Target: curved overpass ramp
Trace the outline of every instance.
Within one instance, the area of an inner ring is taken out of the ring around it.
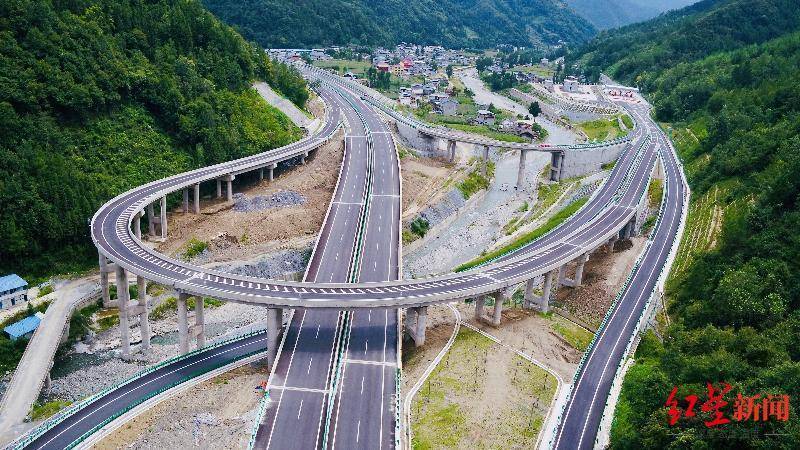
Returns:
[[[129,271],[193,295],[211,296],[227,300],[269,306],[348,309],[409,307],[479,297],[524,282],[588,253],[612,239],[630,222],[645,193],[651,172],[663,143],[663,137],[641,111],[632,111],[639,124],[609,179],[581,210],[556,230],[519,250],[478,269],[464,273],[417,280],[347,284],[337,283],[293,283],[236,276],[204,269],[165,257],[144,247],[131,230],[131,225],[146,205],[171,192],[204,181],[259,168],[304,153],[327,140],[339,126],[342,108],[360,108],[353,103],[345,105],[332,94],[333,90],[344,96],[353,95],[340,88],[324,86],[320,94],[331,106],[329,120],[320,132],[309,138],[278,150],[156,181],[118,196],[98,211],[92,222],[92,236],[101,253]],[[68,411],[19,443],[34,448],[61,448],[79,439],[139,400],[168,388],[180,379],[242,357],[264,347],[264,336],[256,335],[240,341],[225,344],[170,363],[156,375],[148,374]],[[567,424],[576,423],[591,431],[591,408],[568,407],[560,438],[574,434]],[[618,353],[612,341],[599,338],[591,350],[597,354],[586,366],[607,358],[611,366]],[[671,214],[663,212],[656,232],[674,240],[677,229],[674,224],[684,216],[673,209]],[[665,265],[666,253],[657,252],[639,266],[654,270]],[[614,311],[624,306],[634,315],[643,303],[623,296]],[[653,274],[630,286],[630,290],[647,289]],[[601,389],[587,399],[595,406],[598,398],[605,398]],[[585,386],[597,386],[595,380],[586,377]],[[570,404],[580,398],[578,385]],[[663,157],[665,166],[677,162]],[[618,332],[627,333],[631,330],[622,326]],[[580,374],[597,372],[584,368]],[[668,201],[668,209],[676,206]]]

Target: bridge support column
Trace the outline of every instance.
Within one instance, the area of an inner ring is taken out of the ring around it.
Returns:
[[[500,325],[502,316],[502,310],[504,298],[503,290],[496,292],[494,296],[495,300],[494,310],[491,319],[491,326],[497,327]]]
[[[264,179],[264,169],[263,167],[259,169],[259,182],[262,182]]]
[[[549,303],[551,291],[552,290],[553,272],[551,271],[544,275],[543,289],[542,294],[538,299],[537,303],[540,311],[544,313],[549,312]]]
[[[427,310],[427,306],[423,306],[419,307],[414,307],[406,309],[406,330],[414,342],[416,347],[420,347],[424,345],[425,341],[426,332]]]
[[[486,299],[483,295],[475,299],[475,306],[474,319],[479,322],[484,316],[484,308],[486,301]]]
[[[166,195],[160,199],[160,218],[161,238],[166,240],[167,236],[167,210]]]
[[[525,309],[531,309],[533,306],[534,291],[535,283],[535,279],[533,278],[527,281],[525,285],[523,307]]]
[[[234,177],[230,174],[226,179],[226,196],[227,202],[232,202],[233,198],[232,199],[233,193],[233,187],[232,182]]]
[[[584,267],[589,258],[589,253],[587,252],[580,256],[576,261],[576,266],[575,275],[573,279],[568,278],[566,275],[566,263],[559,268],[559,286],[566,286],[576,288],[581,285]]]
[[[524,181],[525,172],[526,154],[528,153],[524,150],[520,150],[519,165],[518,169],[517,182],[516,186],[518,190],[522,190]]]
[[[447,157],[450,162],[455,162],[456,152],[456,141],[452,140],[448,140],[447,149]]]
[[[607,253],[613,253],[615,243],[616,243],[618,239],[618,235],[616,235],[610,239],[607,244],[606,249]]]
[[[125,269],[118,265],[116,266],[116,280],[119,314],[120,326],[119,324],[121,345],[121,352],[123,359],[130,357],[130,334],[128,316],[130,304],[130,294],[128,282],[127,273]]]
[[[562,153],[556,152],[551,153],[551,161],[550,180],[558,182],[562,180],[562,171],[564,156]]]
[[[105,308],[111,307],[111,303],[109,285],[109,275],[108,275],[111,270],[109,267],[108,259],[101,252],[99,255],[100,279],[101,293],[102,303]]]
[[[192,332],[196,339],[196,345],[198,349],[203,348],[205,345],[204,313],[204,298],[198,295],[195,299],[195,308],[194,313],[195,323]]]
[[[300,161],[301,165],[305,165],[306,163],[306,159],[308,158],[309,154],[309,152],[305,152],[300,158]]]
[[[134,215],[132,227],[134,234],[134,235],[137,239],[141,240],[141,218],[142,212],[138,212]]]
[[[578,287],[581,286],[583,273],[585,264],[589,258],[589,253],[587,252],[579,257],[577,261],[576,269],[574,278],[573,283],[574,287]]]
[[[136,312],[139,316],[140,324],[140,331],[142,342],[142,349],[147,351],[150,347],[150,338],[149,315],[149,303],[146,288],[146,278],[137,275],[137,297],[138,303]]]
[[[271,370],[277,357],[280,333],[282,328],[283,310],[280,308],[267,308],[267,327],[266,331],[267,335],[267,360],[268,366]]]
[[[217,183],[216,187],[216,198],[221,198],[222,196],[222,181],[221,179],[217,179],[216,182]]]
[[[177,305],[178,332],[179,336],[179,354],[184,354],[189,352],[189,339],[187,301],[190,296],[185,293],[179,293],[176,303]]]
[[[153,237],[155,236],[155,220],[154,205],[152,204],[148,204],[146,210],[147,210],[148,224],[148,236]]]
[[[278,168],[276,162],[269,167],[268,177],[268,181],[270,181],[270,182],[274,180],[274,169]]]
[[[184,213],[188,213],[189,211],[189,192],[188,188],[184,188],[183,191],[182,208],[182,212]]]
[[[483,146],[482,168],[482,175],[485,179],[488,175],[488,168],[489,152],[489,148],[488,144]]]
[[[200,214],[200,183],[196,183],[195,185],[194,183],[194,200],[193,202],[194,214]]]

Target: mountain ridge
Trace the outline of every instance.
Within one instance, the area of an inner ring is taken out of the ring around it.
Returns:
[[[597,32],[591,24],[558,0],[420,0],[371,2],[366,0],[303,0],[299,1],[275,0],[204,0],[207,7],[225,22],[238,28],[242,34],[268,48],[314,47],[351,44],[388,46],[403,42],[441,45],[452,48],[489,48],[502,44],[521,46],[552,45],[562,40],[572,45],[585,41]]]

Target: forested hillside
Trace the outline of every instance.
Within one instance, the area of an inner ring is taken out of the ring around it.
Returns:
[[[570,0],[564,0],[567,4],[598,29],[606,29],[618,27],[628,24],[642,21],[656,16],[661,12],[686,6],[695,2],[695,0]]]
[[[304,82],[294,71],[266,59],[264,52],[215,19],[198,1],[136,0],[0,0],[0,181],[0,274],[12,271],[28,276],[42,276],[96,264],[96,255],[89,239],[87,221],[102,203],[126,189],[174,173],[259,152],[291,142],[301,135],[285,116],[265,103],[249,86],[254,79],[263,79],[301,106],[308,96]]]
[[[375,45],[393,45],[404,41],[420,44],[436,44],[454,48],[490,48],[500,44],[527,46],[557,43],[559,39],[572,44],[586,41],[596,32],[590,24],[558,0],[500,0],[492,2],[468,0],[387,0],[381,1],[357,0],[203,0],[209,9],[227,23],[237,26],[244,35],[268,48],[293,48],[352,44]]]
[[[745,45],[766,42],[800,26],[800,9],[796,0],[705,0],[680,10],[669,12],[653,20],[601,33],[587,45],[569,58],[567,68],[577,59],[585,74],[591,79],[596,79],[603,70],[619,81],[636,84],[646,90],[650,90],[654,79],[663,71],[684,62],[691,62],[720,51],[732,50]]]
[[[682,12],[664,20],[605,35],[589,45],[592,54],[582,60],[627,82],[636,79],[643,83],[657,115],[673,137],[693,190],[687,229],[667,286],[666,307],[670,320],[660,320],[661,338],[647,334],[626,377],[612,428],[612,448],[672,448],[791,449],[800,441],[800,424],[796,396],[800,389],[800,237],[800,34],[797,24],[798,10],[788,2],[740,0],[705,3],[701,14]],[[790,409],[786,422],[776,415],[756,421],[746,417],[748,396],[758,405],[771,394],[791,396]],[[721,411],[729,423],[713,425],[713,409],[700,408],[709,399],[708,382],[717,388],[730,383]],[[690,407],[686,395],[698,395],[693,417],[683,416],[670,427],[666,403],[674,386],[680,410]],[[624,46],[649,52],[647,58],[618,51]],[[737,393],[744,401],[737,417]]]

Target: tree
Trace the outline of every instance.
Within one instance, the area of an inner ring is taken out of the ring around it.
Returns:
[[[531,115],[532,117],[533,115],[534,121],[541,113],[541,108],[538,102],[535,101],[530,103],[528,110]]]
[[[450,64],[446,66],[445,71],[448,77],[452,77],[453,73],[453,66],[454,65]]]

